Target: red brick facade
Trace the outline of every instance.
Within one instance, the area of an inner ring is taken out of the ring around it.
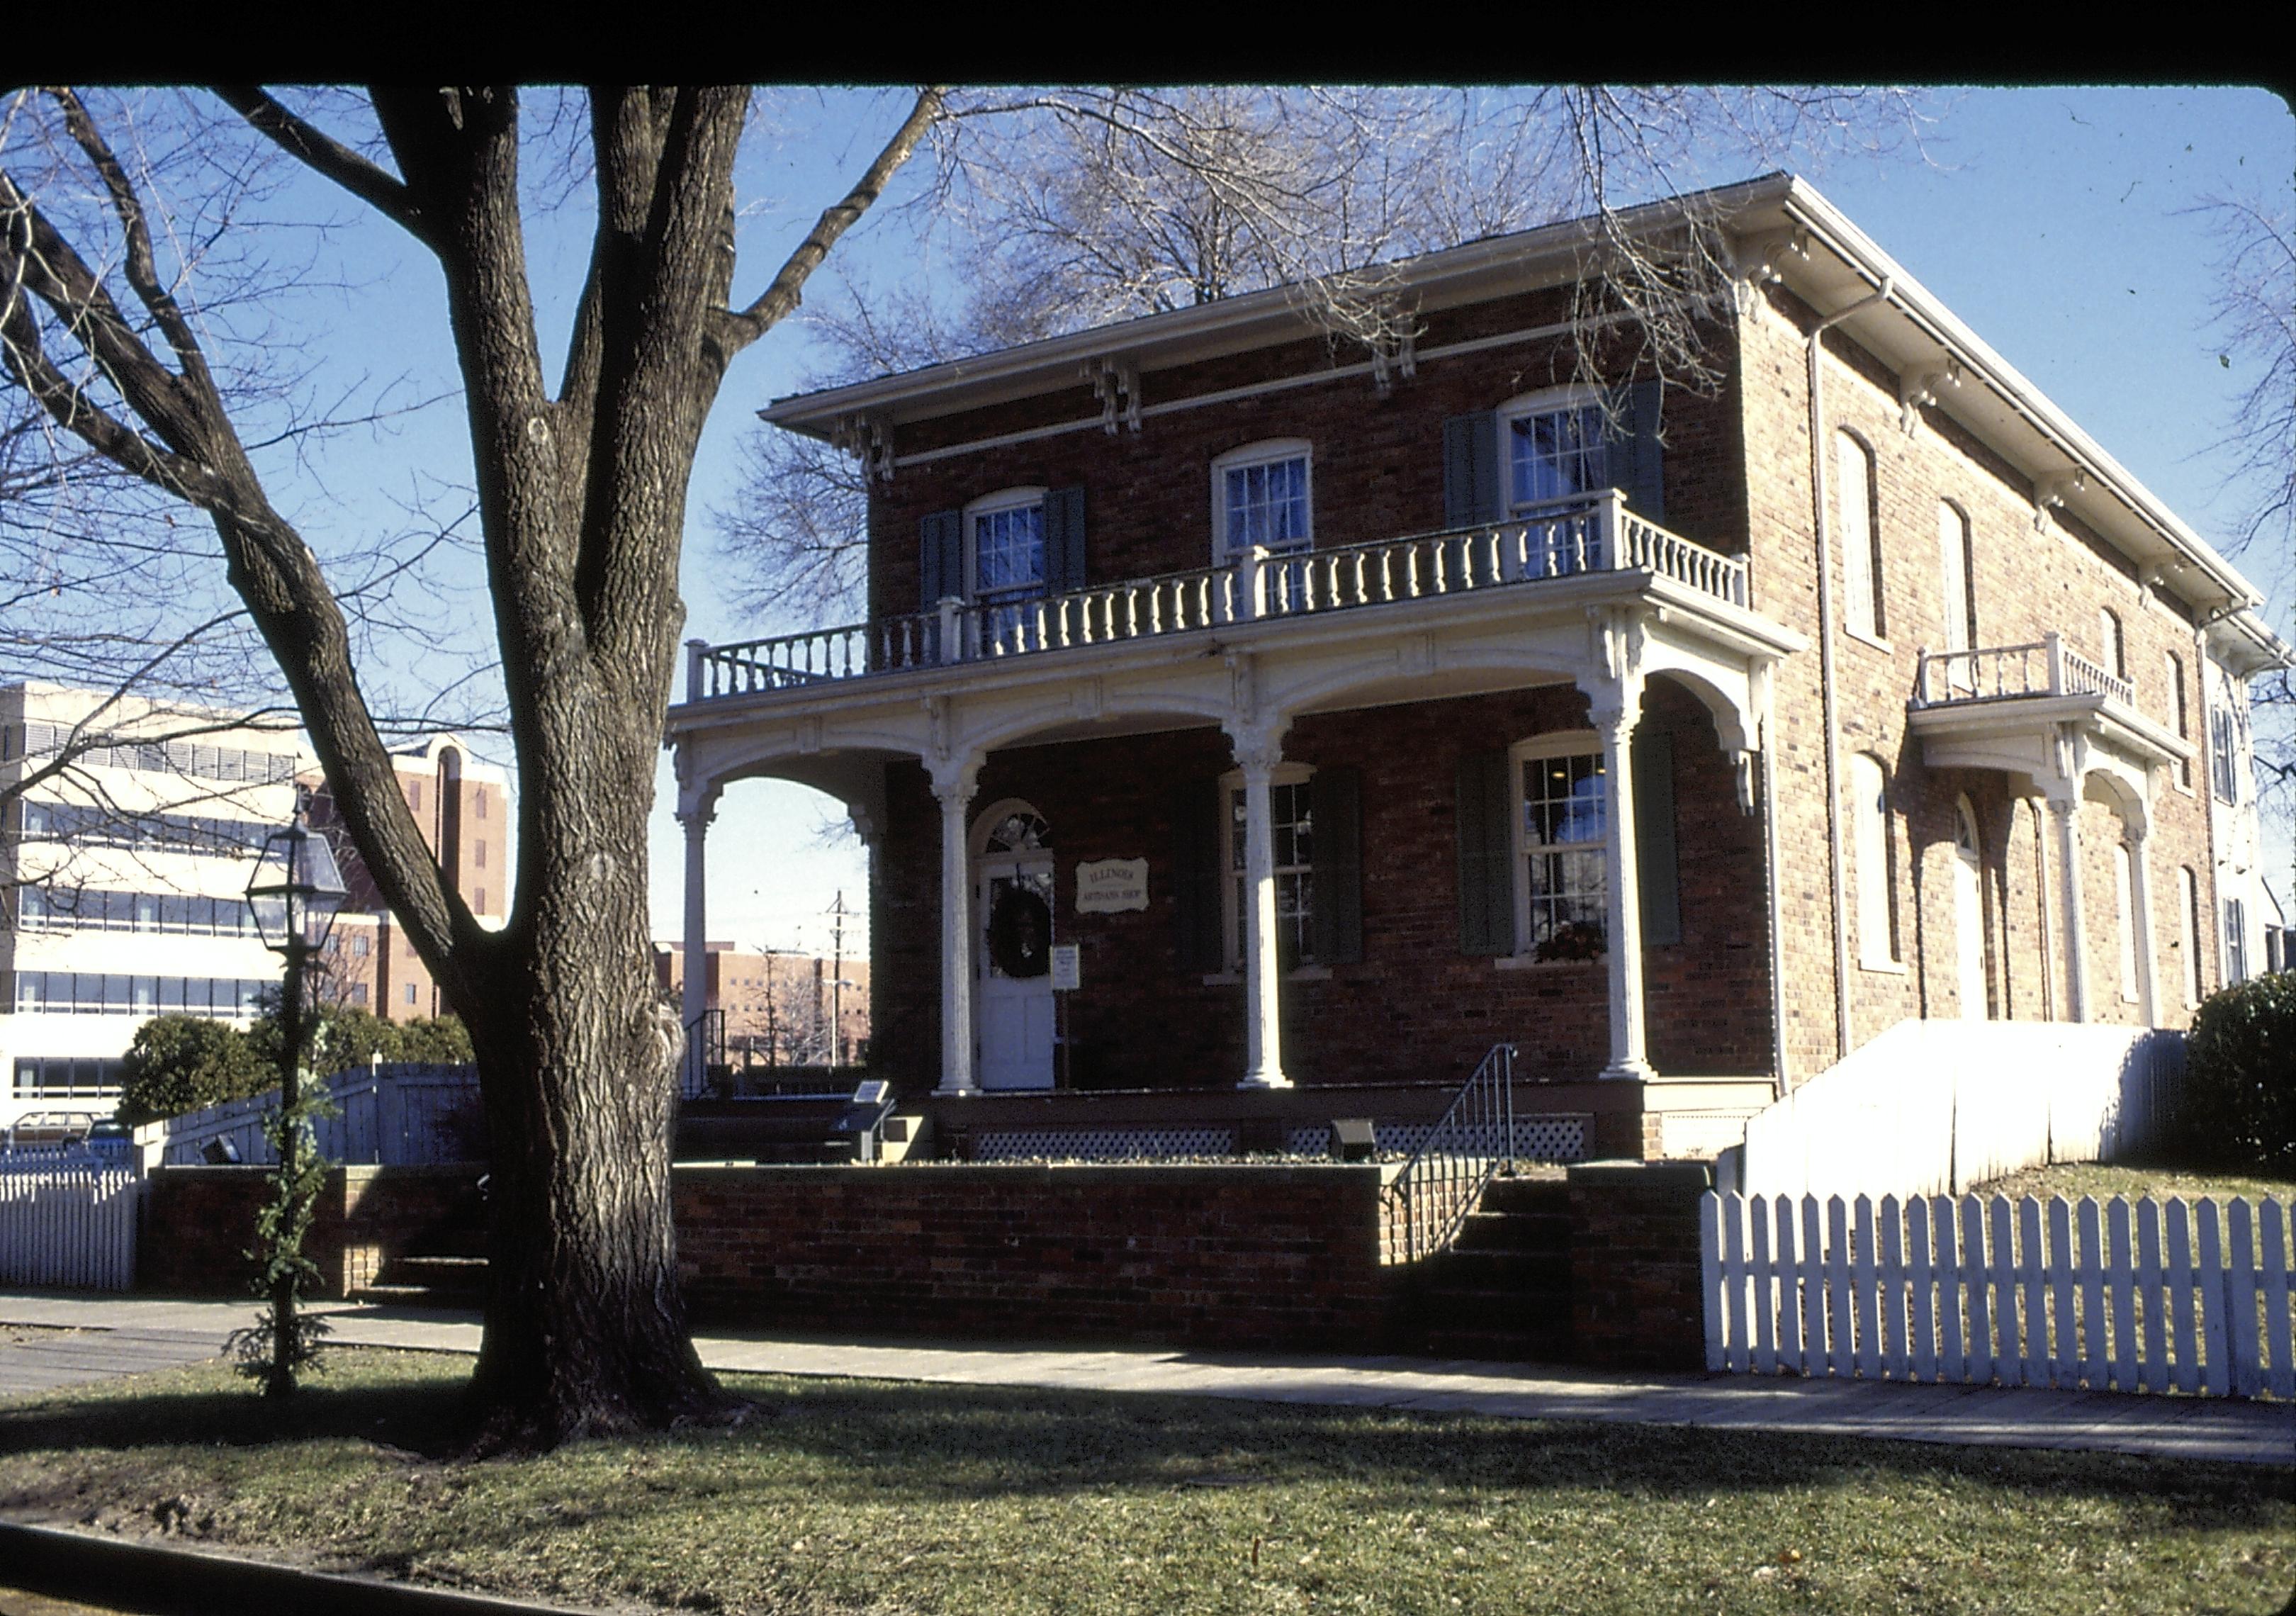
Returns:
[[[1638,701],[1640,733],[1669,740],[1680,940],[1648,939],[1641,956],[1645,1052],[1660,1078],[1804,1079],[1905,1018],[2071,1019],[2077,942],[2088,1020],[2135,1023],[2146,1009],[2122,965],[2146,928],[2117,900],[2144,839],[2155,1022],[2170,1027],[2221,980],[2222,816],[2209,803],[2208,694],[2284,654],[2262,630],[2210,628],[2222,565],[1992,356],[1913,293],[1821,338],[1822,420],[1812,428],[1809,297],[1848,320],[1891,268],[1778,224],[1826,214],[1799,181],[1746,186],[1745,261],[1768,264],[1703,331],[1710,382],[1660,390],[1627,340],[1597,340],[1592,359],[1641,428],[1661,425],[1659,464],[1612,445],[1609,472],[1645,517],[1745,584],[1739,622],[1734,583],[1698,602],[1697,649],[1640,678],[1610,636],[1668,620],[1660,592],[1586,613],[1589,652],[1560,645],[1557,609],[1523,608],[1521,664],[1442,662],[1433,629],[1416,653],[1377,611],[1360,616],[1360,681],[1328,676],[1271,720],[1139,657],[1107,660],[1134,703],[1114,722],[1090,659],[1065,650],[1071,686],[911,625],[847,666],[915,684],[906,717],[882,703],[840,736],[834,671],[744,686],[714,735],[697,699],[673,729],[726,749],[693,781],[780,770],[846,793],[873,823],[874,1064],[905,1091],[964,1087],[943,1046],[942,790],[979,764],[967,816],[1018,800],[1046,820],[1054,857],[1054,937],[1080,947],[1081,986],[1064,999],[1063,1078],[1080,1088],[1221,1087],[1246,1070],[1250,988],[1183,945],[1180,788],[1205,791],[1273,736],[1285,767],[1354,781],[1360,844],[1360,946],[1281,983],[1282,1071],[1295,1083],[1456,1081],[1496,1042],[1519,1046],[1524,1076],[1565,1081],[1637,1070],[1612,1014],[1609,965],[1493,959],[1467,923],[1463,765],[1536,738],[1590,731],[1590,701]],[[1316,553],[1487,521],[1460,514],[1464,422],[1576,380],[1568,245],[1557,235],[1502,273],[1496,242],[1410,270],[1429,289],[1412,352],[1371,364],[1359,346],[1300,332],[1296,312],[1175,314],[1107,334],[1107,353],[1058,343],[775,406],[769,419],[877,447],[871,492],[870,611],[881,626],[957,594],[947,516],[1000,492],[1046,489],[1062,532],[1061,578],[1092,590],[1214,566],[1220,457],[1256,443],[1305,443]],[[2128,681],[2131,693],[2044,685],[2013,693],[2096,700],[2085,715],[2029,721],[2024,764],[1941,742],[1923,654],[2050,643]],[[1241,607],[1245,649],[1201,620],[1170,630],[1172,655],[1250,685],[1255,659],[1336,657],[1331,618],[1284,643]],[[1816,509],[1814,454],[1836,504],[1848,439],[1870,469],[1873,588],[1861,587],[1838,513]],[[1144,859],[1146,909],[1085,915],[1074,904],[1078,863]],[[1968,530],[1965,598],[1939,546],[1946,515]],[[1881,850],[1863,861],[1852,824],[1866,798],[1882,805]],[[2048,792],[2070,802],[2077,849],[2069,872]],[[2069,874],[2079,879],[2081,937],[2068,939]],[[2079,746],[2119,747],[2111,768],[2072,759]],[[1859,632],[1850,595],[1874,603],[1879,629]],[[1137,361],[1122,398],[1091,384]]]

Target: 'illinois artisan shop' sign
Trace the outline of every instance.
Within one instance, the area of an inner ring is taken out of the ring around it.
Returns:
[[[1080,914],[1111,913],[1147,908],[1147,859],[1111,859],[1080,862],[1077,867],[1077,912]]]

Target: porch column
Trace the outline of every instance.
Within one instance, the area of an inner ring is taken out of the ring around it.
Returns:
[[[2126,839],[2129,855],[2132,917],[2135,931],[2133,942],[2142,1021],[2147,1028],[2159,1025],[2154,921],[2151,904],[2146,822],[2138,819],[2127,824]]]
[[[1607,939],[1611,1058],[1602,1075],[1605,1079],[1644,1079],[1655,1075],[1646,1057],[1638,871],[1636,849],[1631,737],[1639,716],[1639,689],[1630,685],[1620,692],[1621,705],[1596,707],[1589,714],[1602,742],[1609,792],[1606,850]]]
[[[1235,755],[1243,774],[1245,799],[1245,972],[1247,988],[1247,1070],[1239,1087],[1248,1088],[1291,1087],[1282,1067],[1280,1015],[1280,967],[1276,935],[1276,901],[1272,840],[1271,776],[1281,759],[1280,736],[1261,734],[1236,742]]]
[[[2051,796],[2048,808],[2055,822],[2061,873],[2062,917],[2068,1019],[2075,1022],[2087,1022],[2090,1018],[2085,954],[2086,936],[2078,829],[2079,797]]]
[[[967,760],[933,767],[933,791],[941,806],[942,897],[941,968],[942,1075],[937,1092],[943,1095],[977,1094],[972,1014],[973,945],[967,816],[969,806],[977,786],[978,760]]]
[[[685,831],[684,927],[681,953],[683,972],[681,1022],[687,1031],[686,1067],[689,1081],[697,1083],[707,1075],[699,1025],[708,1011],[706,894],[706,835],[713,819],[718,792],[710,791],[686,799],[676,816]]]

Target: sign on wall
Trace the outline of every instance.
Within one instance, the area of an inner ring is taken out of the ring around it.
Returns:
[[[1077,912],[1080,914],[1113,913],[1147,908],[1147,859],[1109,859],[1080,862],[1077,867]]]
[[[1054,991],[1074,991],[1080,988],[1080,947],[1075,944],[1055,944],[1051,950],[1051,985]]]

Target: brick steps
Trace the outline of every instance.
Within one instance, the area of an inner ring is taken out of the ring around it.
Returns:
[[[1454,1247],[1423,1263],[1413,1288],[1409,1346],[1436,1357],[1505,1361],[1560,1361],[1572,1356],[1570,1262],[1568,1187],[1548,1180],[1495,1179],[1463,1226]]]
[[[353,1290],[350,1300],[398,1306],[464,1308],[483,1307],[487,1300],[488,1261],[482,1254],[398,1255],[385,1261],[374,1283]]]

